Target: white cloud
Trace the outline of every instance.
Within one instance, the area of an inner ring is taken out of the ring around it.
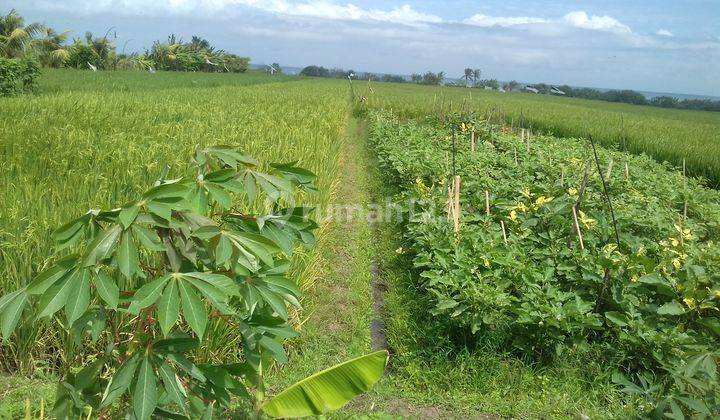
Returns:
[[[163,2],[149,2],[145,0],[71,0],[63,2],[57,2],[49,0],[28,0],[43,10],[60,10],[69,12],[93,14],[111,12],[128,15],[152,15],[161,16],[168,13],[183,16],[227,17],[234,16],[243,8],[278,15],[333,20],[386,22],[414,26],[432,23],[442,23],[443,19],[438,16],[417,11],[408,4],[387,9],[362,8],[351,3],[342,4],[329,0],[306,0],[302,1],[282,0],[170,0]]]
[[[656,35],[667,37],[672,37],[674,36],[673,33],[666,29],[661,29],[656,32]]]
[[[552,32],[553,28],[572,27],[588,30],[601,31],[619,34],[632,34],[632,30],[626,25],[614,18],[609,16],[603,16],[589,15],[584,11],[571,11],[559,19],[548,19],[539,17],[523,16],[490,16],[482,14],[476,14],[462,21],[462,23],[475,26],[484,27],[502,27],[525,26],[533,25],[534,27],[543,28]]]
[[[476,26],[487,27],[499,26],[504,27],[519,25],[535,24],[548,22],[546,19],[535,17],[515,16],[517,17],[498,17],[481,14],[476,14],[466,19],[462,23]]]
[[[613,17],[607,16],[589,16],[585,11],[572,11],[562,18],[563,22],[575,27],[579,28],[609,32],[621,34],[631,34],[632,32],[630,28]]]

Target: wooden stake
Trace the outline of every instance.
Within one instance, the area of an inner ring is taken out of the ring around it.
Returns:
[[[682,164],[683,172],[683,176],[686,176],[686,161],[684,157],[683,160]]]
[[[514,153],[514,161],[516,165],[518,164],[517,151],[514,147],[513,149]]]
[[[610,178],[612,172],[614,160],[611,158],[606,172],[606,177],[605,177],[609,182]]]
[[[486,215],[489,216],[490,216],[490,206],[489,191],[487,190],[485,190],[485,197],[486,211]]]
[[[471,134],[471,152],[475,152],[476,136],[475,130],[473,127]]]
[[[504,222],[502,219],[500,222],[503,236],[504,242],[507,245],[508,242],[507,239],[506,231]]]
[[[573,206],[572,209],[575,228],[579,239],[580,245],[582,250],[584,250],[584,246],[583,239],[581,231],[578,220],[577,211],[575,206]]]
[[[627,161],[625,164],[625,176],[626,180],[629,179],[629,167]]]
[[[459,201],[460,193],[460,176],[456,175],[454,179],[454,231],[456,235],[459,233],[460,211],[460,205]]]

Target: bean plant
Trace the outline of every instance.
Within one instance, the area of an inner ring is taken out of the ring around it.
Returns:
[[[311,208],[288,206],[294,193],[315,191],[315,174],[292,163],[271,165],[263,172],[258,161],[227,146],[197,149],[192,161],[195,178],[166,179],[166,173],[139,198],[112,210],[94,209],[62,226],[52,233],[57,257],[53,264],[21,289],[0,298],[0,328],[7,341],[19,323],[56,322],[67,335],[64,353],[65,361],[53,411],[56,418],[78,418],[82,416],[146,418],[213,418],[231,407],[248,405],[253,416],[307,416],[338,408],[355,395],[366,390],[381,376],[388,358],[384,351],[357,358],[302,381],[268,401],[263,379],[272,364],[288,362],[282,341],[297,334],[288,321],[289,307],[300,308],[300,292],[295,282],[286,276],[293,251],[299,246],[312,247],[315,241]],[[242,338],[235,359],[214,363],[196,356],[214,322],[229,326]],[[268,211],[258,214],[241,211],[264,197]]]
[[[502,127],[488,126],[481,115],[457,114],[418,122],[399,120],[391,115],[372,113],[371,142],[388,177],[398,188],[397,203],[406,207],[406,252],[412,253],[419,288],[427,293],[420,298],[446,334],[462,344],[488,343],[532,363],[549,364],[559,357],[599,351],[608,367],[607,376],[647,407],[648,415],[680,418],[689,414],[703,418],[720,414],[720,388],[717,383],[720,336],[720,194],[683,175],[681,171],[647,158],[599,147],[600,170],[587,140],[534,136],[526,140]],[[454,174],[461,176],[461,224],[457,234],[446,214],[449,181]],[[603,183],[607,185],[615,215],[610,212]],[[474,129],[477,143],[475,153],[471,151],[470,138]]]

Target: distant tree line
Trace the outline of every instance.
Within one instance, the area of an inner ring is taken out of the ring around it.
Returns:
[[[720,112],[720,101],[715,101],[708,99],[685,99],[681,100],[677,98],[669,96],[659,96],[648,99],[642,93],[632,90],[615,90],[601,91],[597,89],[587,88],[574,88],[567,85],[558,86],[559,90],[566,94],[563,96],[631,104],[640,105],[646,105],[667,108],[713,111]],[[552,94],[551,90],[552,86],[542,83],[531,85],[542,94]]]
[[[406,83],[407,81],[403,76],[390,74],[380,74],[368,72],[357,72],[351,69],[347,70],[340,68],[333,68],[329,69],[322,66],[310,65],[303,68],[299,74],[302,76],[346,79],[349,77],[354,80],[369,80],[385,82]]]
[[[428,85],[441,85],[445,79],[445,72],[434,73],[429,71],[423,74],[412,74],[409,80],[400,75],[386,74],[380,74],[368,72],[355,72],[353,69],[347,70],[340,68],[335,68],[329,69],[322,66],[312,65],[304,67],[299,74],[302,76],[346,79],[349,77],[354,80],[370,80],[383,82],[404,83],[412,83]]]
[[[103,37],[97,37],[88,32],[82,37],[68,41],[69,32],[59,33],[50,27],[37,23],[26,24],[23,18],[15,10],[11,10],[7,15],[0,15],[0,57],[21,60],[36,60],[41,66],[107,70],[126,69],[223,72],[243,72],[248,69],[249,59],[213,47],[209,41],[194,35],[189,42],[184,42],[173,35],[169,36],[166,42],[156,41],[151,48],[143,53],[118,54],[114,42],[116,35],[109,30]]]

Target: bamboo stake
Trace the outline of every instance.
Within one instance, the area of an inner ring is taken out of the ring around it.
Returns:
[[[476,142],[476,135],[475,130],[473,127],[471,134],[471,152],[475,152]]]
[[[454,218],[453,199],[453,186],[449,184],[448,189],[448,204],[447,211],[448,219],[450,220]]]
[[[489,191],[487,190],[485,190],[485,197],[486,211],[486,215],[489,216],[490,216],[490,204]]]
[[[518,164],[517,151],[514,147],[513,149],[514,153],[514,161],[516,165]]]
[[[686,176],[686,161],[684,157],[682,163],[683,172],[683,176]]]
[[[614,160],[611,158],[606,172],[606,179],[608,179],[609,181],[612,172]]]
[[[460,176],[456,175],[454,179],[454,231],[456,235],[459,233],[460,211],[460,205],[459,201],[460,195]]]
[[[504,242],[507,246],[508,242],[506,232],[505,225],[503,220],[500,221],[503,237]]]
[[[629,178],[629,167],[627,162],[625,162],[625,177],[627,181]]]
[[[584,250],[584,244],[582,235],[578,220],[577,211],[575,207],[575,206],[572,207],[574,223],[576,231],[577,234],[579,239],[580,245],[582,250]]]

